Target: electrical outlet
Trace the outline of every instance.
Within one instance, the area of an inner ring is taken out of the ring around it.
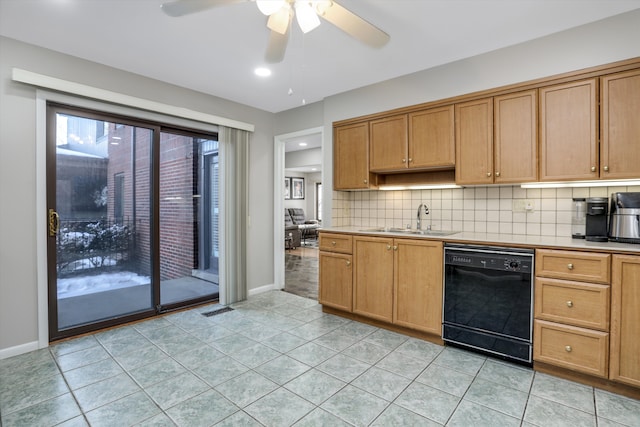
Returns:
[[[526,199],[512,199],[512,212],[535,212],[535,204],[534,200]]]

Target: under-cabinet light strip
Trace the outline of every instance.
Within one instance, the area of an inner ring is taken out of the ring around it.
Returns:
[[[521,188],[528,189],[560,188],[575,187],[606,187],[629,186],[640,186],[640,179],[633,180],[618,180],[586,181],[558,182],[541,182],[521,184]]]

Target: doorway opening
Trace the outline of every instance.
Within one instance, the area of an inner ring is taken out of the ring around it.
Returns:
[[[281,257],[276,256],[276,272],[282,270],[282,290],[313,299],[318,299],[318,231],[322,228],[321,213],[317,208],[321,206],[322,160],[322,128],[317,128],[292,134],[284,135],[276,138],[276,152],[280,149],[282,157],[281,167],[276,170],[276,174],[281,176],[280,182],[285,182],[275,193],[280,202],[275,204],[280,213],[276,216],[276,230],[281,230],[276,242],[279,246],[276,250],[276,254],[280,251]]]

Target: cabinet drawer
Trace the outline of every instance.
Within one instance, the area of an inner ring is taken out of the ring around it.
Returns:
[[[537,250],[536,255],[536,275],[551,278],[555,278],[609,284],[610,280],[610,260],[611,256],[608,254],[553,250]]]
[[[319,237],[319,249],[322,251],[326,251],[343,253],[352,254],[352,235],[333,233],[326,233],[320,232]]]
[[[610,286],[605,285],[541,278],[536,278],[535,285],[535,301],[534,306],[536,319],[547,320],[600,330],[608,332],[609,326]]]
[[[608,333],[548,322],[536,319],[534,326],[534,361],[543,362],[581,372],[605,378],[608,376],[608,353],[609,337]]]

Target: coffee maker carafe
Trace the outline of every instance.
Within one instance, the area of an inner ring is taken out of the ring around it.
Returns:
[[[608,199],[604,197],[593,197],[586,199],[586,224],[585,237],[586,241],[604,242],[608,241],[607,217]]]
[[[586,198],[573,198],[572,225],[572,238],[577,239],[585,239],[586,227]]]

